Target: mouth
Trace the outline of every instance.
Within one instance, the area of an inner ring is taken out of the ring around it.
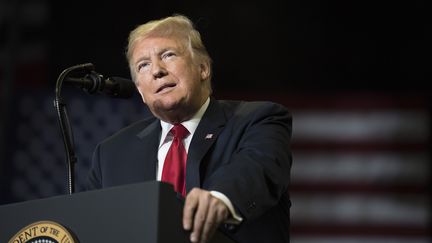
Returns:
[[[167,91],[176,86],[176,83],[169,83],[165,84],[160,87],[156,90],[156,94],[163,93],[161,92]]]

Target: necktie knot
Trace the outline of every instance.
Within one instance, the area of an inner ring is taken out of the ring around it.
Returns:
[[[181,124],[176,124],[170,131],[170,133],[175,137],[173,138],[184,139],[189,133],[189,131]]]

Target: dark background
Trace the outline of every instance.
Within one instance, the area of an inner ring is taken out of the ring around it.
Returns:
[[[129,32],[139,24],[176,13],[187,15],[195,23],[214,62],[213,86],[215,98],[262,99],[280,102],[292,109],[294,120],[292,187],[293,203],[293,242],[323,242],[323,237],[332,242],[351,240],[379,239],[372,242],[393,242],[397,238],[404,242],[428,242],[430,233],[429,222],[430,207],[431,123],[431,33],[432,25],[429,3],[425,1],[289,1],[285,0],[249,1],[183,1],[169,0],[147,1],[95,1],[1,0],[0,8],[0,204],[4,204],[65,194],[65,155],[53,103],[56,78],[65,69],[73,65],[90,62],[95,65],[96,71],[106,76],[130,77],[124,52]],[[137,95],[130,100],[116,100],[100,95],[91,96],[77,89],[67,87],[64,92],[74,130],[78,156],[77,185],[80,190],[95,144],[125,125],[149,114]],[[352,171],[352,165],[358,173],[353,179],[342,177]],[[376,128],[377,124],[385,124],[374,133],[366,133]],[[346,157],[347,152],[358,156]],[[325,132],[317,135],[310,131]],[[382,136],[380,130],[388,132]],[[358,167],[358,161],[365,163]],[[319,176],[334,175],[327,178]]]
[[[129,75],[123,53],[128,33],[137,25],[154,18],[158,18],[175,13],[181,13],[190,17],[200,31],[214,61],[215,75],[214,84],[217,90],[235,89],[240,91],[284,88],[284,91],[322,89],[331,91],[338,90],[403,90],[422,91],[430,77],[430,38],[430,18],[425,1],[391,2],[387,1],[212,1],[170,1],[164,0],[151,2],[115,1],[108,1],[102,4],[95,1],[73,1],[64,6],[62,2],[53,1],[50,7],[50,20],[43,35],[49,41],[50,57],[50,80],[55,80],[57,74],[69,65],[92,61],[103,74]]]

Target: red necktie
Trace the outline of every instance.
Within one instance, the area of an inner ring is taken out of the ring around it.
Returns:
[[[185,180],[186,164],[187,154],[183,143],[183,139],[190,133],[182,124],[177,124],[169,131],[173,136],[173,140],[165,159],[161,179],[162,181],[171,183],[174,187],[174,191],[181,193],[184,197],[186,193]]]

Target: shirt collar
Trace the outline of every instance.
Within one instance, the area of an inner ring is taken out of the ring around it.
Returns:
[[[192,136],[197,128],[199,123],[201,119],[208,107],[210,102],[210,98],[207,98],[206,102],[201,106],[201,107],[190,120],[185,121],[181,123],[190,133],[187,137]],[[162,130],[161,133],[161,137],[160,141],[159,148],[165,143],[171,140],[172,136],[168,133],[174,125],[160,120]]]

